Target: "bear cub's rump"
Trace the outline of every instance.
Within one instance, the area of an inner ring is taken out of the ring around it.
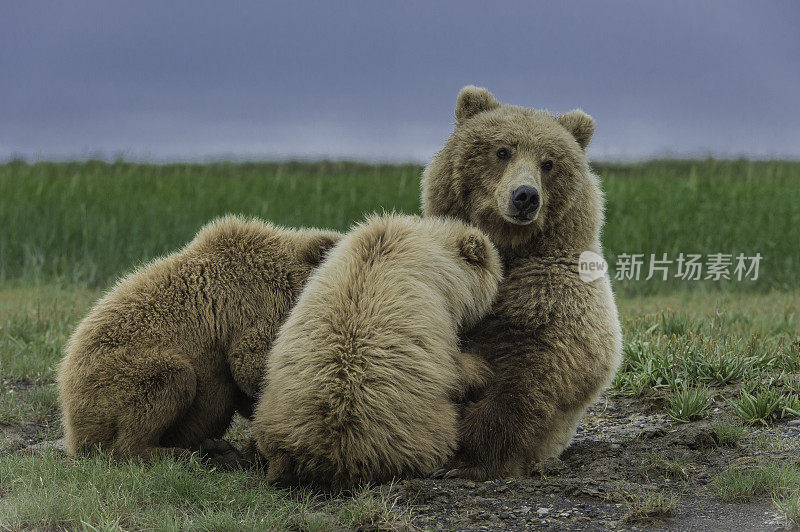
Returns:
[[[335,232],[312,230],[285,230],[260,221],[228,216],[209,223],[184,249],[154,261],[120,280],[91,310],[70,339],[58,372],[66,442],[70,453],[91,452],[97,445],[119,457],[149,458],[160,454],[181,455],[199,448],[204,439],[220,437],[228,427],[235,410],[249,416],[262,379],[266,352],[310,274],[341,235]]]
[[[311,484],[335,490],[348,489],[360,483],[379,483],[394,478],[428,474],[440,466],[453,454],[457,439],[458,411],[454,400],[471,387],[481,387],[489,376],[488,366],[479,358],[459,351],[457,330],[475,323],[491,308],[502,273],[498,252],[480,230],[451,219],[386,215],[371,217],[344,238],[312,276],[279,334],[270,355],[265,385],[254,416],[253,435],[260,454],[269,461],[269,482]]]

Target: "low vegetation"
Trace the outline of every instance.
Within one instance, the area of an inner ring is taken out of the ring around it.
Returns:
[[[72,460],[35,445],[61,436],[54,376],[64,342],[91,304],[114,279],[137,264],[183,245],[207,219],[226,212],[253,214],[287,225],[308,225],[344,229],[373,209],[419,212],[419,166],[379,166],[344,163],[281,163],[185,165],[149,165],[93,162],[60,164],[16,162],[0,165],[0,375],[0,528],[163,529],[413,529],[410,507],[394,498],[392,489],[364,490],[349,497],[325,497],[305,491],[279,491],[265,485],[258,473],[210,471],[194,461],[114,464],[102,456]],[[800,417],[800,248],[787,239],[800,224],[800,163],[727,161],[658,161],[633,165],[597,164],[608,198],[608,221],[604,237],[610,261],[622,252],[760,253],[766,258],[757,282],[615,281],[624,328],[624,360],[607,396],[652,407],[671,430],[707,425],[718,447],[715,454],[747,449],[761,453],[761,462],[721,464],[702,488],[724,501],[771,500],[789,520],[800,524],[798,462],[782,458],[796,451],[796,442],[772,430]],[[631,523],[666,518],[680,511],[679,486],[693,481],[697,456],[709,460],[706,449],[691,456],[662,449],[638,454],[632,472],[641,482],[671,489],[633,490],[619,501]],[[620,445],[646,445],[645,428]],[[238,422],[228,436],[241,441],[247,427]]]
[[[389,495],[381,496],[365,490],[345,499],[323,499],[307,491],[289,492],[277,490],[265,484],[261,476],[241,471],[209,471],[194,460],[182,462],[167,459],[150,464],[146,468],[137,463],[113,463],[105,456],[68,460],[54,452],[0,456],[0,493],[9,493],[11,497],[0,498],[0,528],[25,529],[68,529],[77,528],[93,530],[140,529],[174,530],[197,529],[238,530],[275,530],[279,529],[326,530],[365,527],[400,529],[409,521],[407,509],[396,504]]]
[[[780,500],[793,496],[800,488],[800,471],[795,464],[764,463],[758,462],[757,463],[742,467],[732,466],[714,479],[712,486],[719,497],[727,501],[748,501],[760,496],[765,496]]]
[[[725,446],[735,446],[738,441],[746,434],[747,430],[741,423],[723,421],[717,423],[712,426],[712,429],[719,444]]]
[[[673,493],[665,492],[649,492],[643,495],[629,495],[626,499],[626,505],[629,510],[624,520],[630,523],[639,523],[657,521],[674,516],[675,512],[680,500],[679,496]]]

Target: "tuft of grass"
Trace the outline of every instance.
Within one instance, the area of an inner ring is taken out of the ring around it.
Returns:
[[[712,385],[721,386],[742,381],[746,379],[749,371],[748,364],[748,358],[735,351],[729,351],[724,345],[716,344],[711,352],[705,356],[695,359],[695,365],[694,369],[695,379],[700,382],[708,383]]]
[[[788,522],[796,528],[800,530],[800,489],[790,495],[782,498],[776,499],[775,503],[779,510],[783,512]]]
[[[796,392],[791,393],[787,393],[783,395],[781,404],[780,419],[800,417],[800,393]]]
[[[669,416],[674,420],[680,423],[684,423],[700,419],[704,416],[704,412],[711,403],[712,399],[705,388],[689,388],[685,382],[681,387],[675,390],[666,398],[667,404],[666,410]]]
[[[367,488],[363,488],[357,492],[342,505],[339,514],[339,521],[356,530],[416,530],[411,521],[411,510],[407,504],[401,504],[391,495],[391,485],[387,493],[377,493]]]
[[[673,517],[679,502],[679,497],[675,493],[667,492],[648,492],[644,495],[629,494],[626,498],[627,513],[624,520],[630,523],[659,521],[666,518]]]
[[[777,498],[783,498],[790,495],[800,487],[800,472],[795,464],[764,462],[755,467],[730,467],[712,480],[711,486],[718,497],[726,501],[747,501],[762,496]]]
[[[752,438],[752,443],[761,450],[770,451],[785,451],[794,447],[794,440],[778,434],[771,434],[762,432],[758,432]]]
[[[659,315],[659,331],[666,336],[683,336],[690,333],[699,334],[702,328],[702,323],[691,316],[685,313],[664,312]]]
[[[720,445],[727,446],[733,446],[743,437],[746,432],[746,428],[740,423],[721,422],[713,425],[712,429]]]
[[[639,472],[641,476],[648,480],[655,476],[667,478],[674,480],[685,480],[689,477],[688,470],[689,461],[684,458],[679,456],[669,456],[665,453],[662,452],[658,453],[648,453],[642,459],[639,468]]]

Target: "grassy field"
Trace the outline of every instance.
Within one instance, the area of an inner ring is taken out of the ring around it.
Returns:
[[[142,164],[89,162],[84,163],[8,163],[0,168],[0,279],[57,279],[96,287],[103,286],[134,265],[183,245],[209,218],[229,212],[256,215],[289,226],[318,226],[343,230],[372,210],[419,211],[419,166],[376,166],[348,163],[273,163],[146,166]],[[603,237],[610,264],[622,253],[666,254],[674,261],[679,253],[763,255],[758,281],[709,283],[727,285],[724,290],[782,290],[800,287],[800,249],[790,236],[800,227],[800,162],[700,161],[661,161],[624,165],[595,165],[607,194],[607,220]],[[631,294],[660,292],[699,283],[674,280],[666,282],[624,281],[616,289]]]
[[[253,214],[287,225],[307,225],[344,229],[370,211],[382,209],[419,212],[419,167],[323,163],[171,165],[164,166],[90,162],[59,164],[10,163],[0,167],[0,481],[0,528],[159,529],[289,529],[412,528],[414,507],[395,498],[392,489],[366,490],[348,498],[331,498],[312,493],[275,491],[255,473],[210,471],[195,462],[113,465],[103,456],[72,461],[35,444],[61,435],[53,376],[65,339],[91,304],[114,278],[141,262],[182,245],[210,218],[226,212]],[[607,396],[609,401],[646,401],[677,427],[709,423],[720,446],[743,441],[766,456],[780,456],[794,445],[766,432],[800,416],[800,249],[793,235],[800,222],[800,164],[779,162],[662,161],[627,165],[596,165],[609,201],[604,241],[611,263],[619,253],[761,253],[764,259],[758,282],[631,281],[616,284],[625,332],[625,363]],[[800,522],[800,463],[789,461],[752,469],[734,461],[717,470],[707,489],[720,501],[772,500],[789,517]],[[674,510],[683,494],[651,492],[624,499],[632,515]],[[654,453],[640,456],[643,470],[682,479],[690,458]],[[238,424],[233,439],[241,437],[245,429]]]

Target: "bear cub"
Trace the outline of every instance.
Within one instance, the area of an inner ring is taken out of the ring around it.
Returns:
[[[386,215],[371,217],[358,226],[330,251],[327,259],[312,276],[279,334],[270,354],[264,388],[254,416],[253,435],[259,453],[269,461],[268,482],[286,484],[311,484],[336,491],[349,489],[360,483],[380,483],[395,478],[425,475],[442,466],[457,448],[458,400],[469,390],[484,385],[491,373],[481,358],[459,351],[457,332],[476,323],[492,306],[502,274],[499,256],[489,239],[480,230],[453,219]]]
[[[71,454],[91,452],[98,445],[118,458],[150,458],[156,455],[184,455],[200,449],[205,439],[220,437],[227,429],[235,410],[249,417],[262,379],[266,352],[313,269],[319,264],[325,252],[339,240],[340,233],[315,230],[287,230],[256,220],[227,216],[207,224],[184,249],[141,267],[118,282],[91,310],[69,340],[58,374],[66,444]]]

